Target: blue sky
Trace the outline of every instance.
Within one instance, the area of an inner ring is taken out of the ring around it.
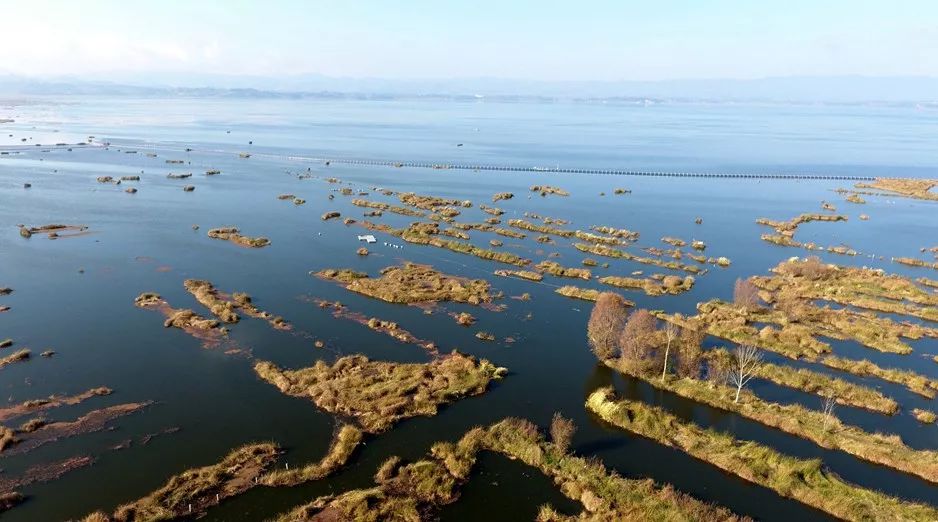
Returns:
[[[873,76],[919,75],[938,76],[938,2],[930,1],[677,1],[448,1],[259,1],[101,0],[77,1],[0,0],[4,28],[0,32],[0,72],[28,75],[91,75],[114,72],[139,73],[181,72],[279,76],[312,73],[343,77],[424,78],[492,77],[539,80],[652,80],[698,78],[756,78],[770,76],[859,74]]]

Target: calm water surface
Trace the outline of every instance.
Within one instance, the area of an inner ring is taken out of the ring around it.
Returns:
[[[498,202],[508,220],[527,211],[572,220],[571,228],[607,225],[640,231],[639,246],[659,246],[663,235],[706,241],[708,255],[732,258],[730,268],[709,270],[686,295],[653,298],[627,293],[640,306],[692,314],[698,301],[731,297],[734,279],[760,273],[803,251],[762,243],[756,217],[786,219],[831,200],[850,221],[803,225],[797,238],[826,245],[846,244],[866,254],[855,258],[822,254],[830,262],[878,267],[915,277],[937,277],[933,271],[903,267],[888,261],[938,244],[936,204],[896,198],[869,197],[866,205],[850,205],[832,190],[845,185],[822,181],[691,180],[354,167],[290,160],[287,155],[481,162],[526,166],[598,167],[725,172],[810,172],[938,177],[938,114],[913,108],[485,103],[409,101],[68,98],[0,101],[0,117],[16,120],[0,126],[0,149],[19,153],[0,156],[0,285],[16,289],[0,301],[12,309],[0,315],[0,335],[36,352],[51,348],[58,354],[0,369],[0,390],[12,402],[108,385],[115,394],[49,412],[53,420],[69,420],[103,405],[152,399],[153,407],[112,423],[117,429],[73,437],[1,461],[5,475],[74,455],[93,455],[97,462],[51,482],[22,488],[29,501],[4,515],[4,520],[64,520],[137,499],[182,470],[215,462],[237,444],[272,439],[288,450],[284,459],[296,465],[321,457],[337,422],[308,401],[284,396],[250,369],[255,358],[294,368],[352,353],[394,361],[426,361],[425,352],[320,310],[310,299],[340,300],[355,311],[396,321],[418,336],[507,366],[511,373],[484,395],[450,404],[435,417],[406,420],[387,433],[370,438],[345,469],[330,479],[293,488],[256,488],[209,511],[207,520],[263,520],[321,495],[372,485],[376,468],[390,455],[421,459],[435,440],[456,440],[470,427],[520,415],[544,427],[556,410],[576,421],[575,452],[595,456],[626,477],[649,477],[763,520],[822,519],[824,515],[669,449],[603,425],[582,408],[587,393],[611,383],[625,395],[661,405],[679,416],[824,463],[851,482],[938,505],[938,488],[917,478],[876,466],[660,391],[597,366],[584,341],[589,304],[553,294],[565,281],[549,276],[540,284],[493,277],[497,264],[431,247],[374,245],[368,258],[355,255],[361,229],[319,219],[328,210],[359,218],[363,211],[332,190],[344,186],[371,192],[371,200],[392,201],[372,191],[374,186],[474,201],[458,220],[478,222],[488,216],[477,209],[496,192],[512,191],[516,198]],[[405,260],[431,264],[447,273],[488,279],[508,296],[531,293],[531,301],[507,299],[504,313],[445,303],[429,316],[420,309],[377,302],[307,275],[325,267],[348,267],[371,273]],[[174,307],[200,307],[181,285],[186,278],[210,279],[220,290],[249,292],[261,308],[282,315],[296,327],[294,332],[273,331],[265,322],[246,318],[232,328],[230,339],[242,355],[207,348],[180,330],[163,328],[161,315],[132,306],[135,295],[157,291]],[[484,455],[460,502],[442,511],[443,520],[530,519],[545,502],[571,515],[580,509],[535,470],[495,455]],[[892,418],[841,406],[839,416],[870,431],[898,432],[913,448],[938,448],[938,427],[920,425],[906,413],[914,407],[935,409],[934,402],[887,382],[837,375],[880,388],[901,403],[904,412]],[[935,340],[920,340],[908,356],[881,354],[854,343],[831,341],[835,353],[938,377]],[[555,251],[563,265],[577,266],[584,257],[565,242],[544,246],[529,239],[505,241],[505,249],[538,261]],[[20,238],[19,224],[73,223],[89,225],[90,234],[68,239]],[[226,225],[273,240],[267,249],[244,249],[205,237],[206,229]],[[820,407],[819,398],[757,381],[753,390],[768,399]],[[516,342],[481,342],[445,314],[471,310],[480,328]],[[598,275],[656,271],[645,265],[611,259]],[[528,186],[546,183],[566,188],[571,197],[528,197]],[[117,186],[95,183],[97,175],[137,175],[142,181]],[[52,143],[84,141],[89,135],[113,145],[47,149]],[[400,227],[413,219],[387,213],[380,221]],[[141,437],[171,427],[181,429],[141,445]],[[289,192],[309,202],[299,207],[275,198]],[[495,235],[473,231],[472,243],[485,246]],[[189,180],[167,180],[167,172],[193,172]],[[633,190],[630,195],[612,196],[617,186]],[[326,177],[339,177],[346,185],[326,184]],[[210,167],[223,171],[218,177],[203,176]],[[327,349],[314,349],[313,339],[325,340]],[[127,449],[110,449],[130,439]]]

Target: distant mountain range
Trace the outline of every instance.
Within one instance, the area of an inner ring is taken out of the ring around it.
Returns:
[[[444,79],[423,79],[337,78],[311,74],[283,77],[239,76],[202,74],[115,74],[94,77],[51,77],[37,78],[0,74],[0,95],[60,95],[71,94],[149,96],[303,97],[401,98],[414,97],[456,98],[613,100],[639,102],[685,101],[690,102],[718,102],[751,101],[809,103],[911,103],[938,104],[938,77],[874,77],[852,76],[820,77],[782,77],[745,80],[739,79],[706,79],[604,82],[598,81],[569,81],[559,82],[488,78]]]

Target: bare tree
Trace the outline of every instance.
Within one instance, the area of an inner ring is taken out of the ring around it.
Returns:
[[[702,351],[702,343],[706,333],[696,324],[690,324],[682,328],[677,353],[677,372],[680,377],[698,378],[700,374]]]
[[[617,343],[619,334],[625,324],[627,316],[627,303],[620,295],[612,292],[604,292],[599,295],[591,313],[587,330],[589,343],[594,354],[601,360],[613,358],[618,354],[618,347]]]
[[[573,436],[577,429],[573,421],[562,416],[559,412],[555,412],[552,418],[550,429],[551,437],[554,444],[560,452],[566,454],[569,448]]]
[[[748,279],[744,279],[738,278],[735,283],[733,297],[736,305],[746,309],[750,309],[756,306],[759,302],[758,287]]]
[[[836,404],[836,395],[832,392],[828,392],[824,394],[823,409],[824,418],[823,427],[823,431],[827,432],[834,419],[834,412]]]
[[[657,319],[648,310],[641,309],[631,312],[619,338],[619,345],[624,359],[632,364],[647,362],[656,343]],[[648,368],[639,368],[643,371]]]
[[[664,329],[664,332],[666,340],[666,349],[664,354],[661,380],[664,381],[667,371],[670,353],[671,343],[677,338],[680,329],[671,322],[667,322]]]
[[[734,402],[738,404],[740,393],[743,388],[751,379],[755,374],[761,365],[762,360],[761,353],[754,345],[738,345],[733,354],[732,366],[728,369],[727,378],[732,385],[736,387],[736,392]]]

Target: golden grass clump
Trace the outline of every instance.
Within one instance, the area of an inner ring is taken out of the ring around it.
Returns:
[[[912,411],[913,416],[920,422],[927,424],[935,423],[938,419],[938,415],[931,411],[917,408],[914,408]]]
[[[18,492],[14,491],[10,491],[8,492],[0,493],[0,512],[6,511],[13,508],[25,500],[25,496]]]
[[[0,358],[0,368],[16,362],[24,361],[30,358],[31,351],[28,349],[22,349],[9,355]]]
[[[775,302],[795,300],[824,300],[839,304],[881,312],[912,316],[932,321],[938,321],[938,295],[918,286],[909,278],[894,274],[887,274],[880,270],[824,264],[816,258],[793,258],[781,263],[772,269],[775,275],[751,278],[753,283],[772,297]]]
[[[490,286],[487,281],[479,279],[475,280],[444,274],[435,270],[430,266],[410,263],[399,266],[390,266],[382,270],[381,276],[376,278],[360,277],[359,273],[350,271],[324,270],[317,273],[321,277],[345,282],[348,290],[388,302],[406,304],[439,302],[443,301],[469,303],[475,305],[492,302],[496,296],[490,292]]]
[[[771,448],[754,442],[737,440],[732,435],[704,428],[682,420],[662,409],[639,402],[616,398],[613,389],[607,388],[592,392],[585,403],[588,409],[609,423],[660,443],[683,451],[728,472],[837,517],[846,520],[893,520],[930,521],[938,519],[938,510],[928,505],[908,502],[877,491],[846,483],[839,477],[823,468],[820,459],[804,460],[782,454]]]
[[[538,282],[543,280],[543,275],[538,272],[523,270],[507,270],[502,269],[494,271],[494,275],[505,277],[514,277],[527,280]]]
[[[566,297],[588,301],[595,302],[603,292],[595,289],[588,289],[570,285],[565,285],[555,290],[555,293],[562,295]],[[623,298],[623,300],[627,306],[634,306],[634,302]]]
[[[614,248],[599,244],[574,243],[573,247],[580,251],[606,257],[618,258],[643,264],[657,266],[674,270],[678,270],[696,274],[701,272],[700,266],[692,265],[688,265],[675,260],[669,261],[652,257],[647,257],[637,256],[624,250]]]
[[[578,268],[564,267],[557,263],[552,261],[544,260],[534,266],[539,270],[557,277],[564,277],[577,278],[587,280],[591,279],[592,275],[590,270],[585,268]]]
[[[220,297],[219,293],[214,287],[211,282],[205,280],[187,279],[184,282],[184,286],[187,291],[195,297],[197,301],[208,309],[217,317],[222,321],[226,323],[238,323],[239,317],[235,312],[236,305],[233,302],[225,300]]]
[[[875,189],[888,191],[890,196],[899,195],[915,199],[938,201],[938,193],[932,192],[932,189],[938,185],[938,180],[926,179],[894,178],[877,178],[873,183],[861,183],[855,184],[856,188],[865,189]]]
[[[576,233],[570,230],[560,229],[543,225],[539,225],[522,219],[510,219],[507,225],[524,230],[563,237],[573,237]]]
[[[251,237],[240,234],[240,229],[233,227],[222,227],[211,229],[207,232],[208,237],[216,239],[226,240],[234,243],[240,246],[254,248],[259,248],[268,246],[271,242],[267,237]]]
[[[533,192],[539,192],[541,196],[553,195],[564,196],[569,196],[570,194],[565,190],[557,187],[546,185],[534,185],[529,188]]]
[[[322,479],[332,474],[345,464],[361,442],[363,437],[361,430],[351,425],[345,424],[336,433],[325,456],[318,462],[311,463],[301,467],[289,469],[280,469],[263,474],[258,480],[262,484],[269,486],[295,486],[310,481]]]
[[[695,283],[695,278],[689,275],[682,278],[674,275],[668,275],[657,278],[638,278],[615,276],[608,276],[599,278],[599,282],[604,284],[621,288],[634,289],[643,291],[646,295],[653,296],[659,296],[667,294],[676,295],[691,290]]]
[[[321,409],[352,418],[368,433],[384,432],[399,420],[420,415],[429,416],[435,415],[440,405],[465,397],[484,393],[491,381],[507,374],[507,369],[497,367],[485,359],[478,361],[473,357],[454,352],[425,363],[401,363],[371,360],[361,355],[348,356],[338,359],[332,366],[320,360],[314,366],[297,370],[283,370],[266,361],[258,362],[254,367],[256,373],[287,395],[309,398]]]
[[[276,458],[279,451],[276,445],[269,443],[257,443],[243,446],[234,450],[218,463],[200,468],[191,469],[170,478],[165,485],[137,501],[120,506],[109,516],[99,512],[87,516],[83,521],[134,522],[168,520],[201,514],[224,499],[237,495],[257,485],[257,479]]]

